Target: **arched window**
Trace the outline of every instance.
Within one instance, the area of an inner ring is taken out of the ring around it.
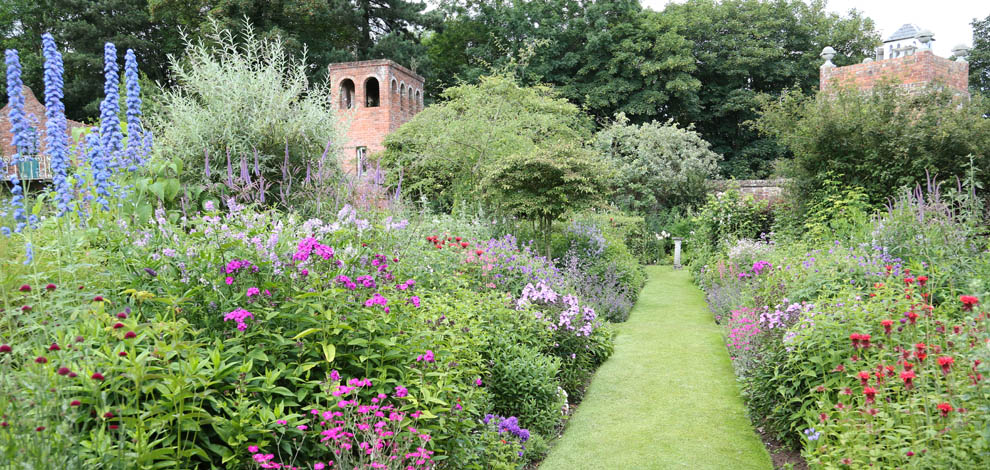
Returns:
[[[350,79],[345,79],[341,82],[339,91],[340,99],[340,109],[350,109],[354,106],[355,94],[355,87],[354,82]]]
[[[413,90],[411,86],[407,90],[407,100],[409,103],[409,110],[414,112],[415,110],[416,105],[414,100],[413,99]]]
[[[421,94],[419,90],[416,90],[415,95],[415,104],[417,112],[422,110]]]
[[[366,107],[378,107],[380,104],[379,81],[374,77],[369,77],[365,82],[364,88],[365,92]]]
[[[399,94],[399,98],[400,110],[405,110],[405,98],[406,88],[404,83],[402,83],[401,85],[400,83]]]

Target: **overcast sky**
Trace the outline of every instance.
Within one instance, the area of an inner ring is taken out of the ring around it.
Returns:
[[[828,8],[838,13],[844,13],[853,8],[860,10],[873,20],[884,39],[905,23],[912,23],[932,31],[935,37],[934,50],[937,55],[948,57],[952,47],[961,43],[972,47],[972,29],[969,23],[975,18],[986,18],[990,13],[990,0],[828,0]],[[642,6],[662,11],[663,6],[672,1],[679,2],[683,0],[641,0]]]

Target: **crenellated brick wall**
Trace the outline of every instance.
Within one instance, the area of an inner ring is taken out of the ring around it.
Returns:
[[[423,94],[424,78],[410,70],[390,60],[370,60],[364,61],[329,64],[329,74],[333,103],[338,109],[338,115],[347,128],[340,158],[340,162],[345,171],[352,172],[356,169],[358,148],[366,148],[368,156],[384,149],[383,143],[385,136],[409,120],[423,108]],[[369,95],[373,95],[375,82],[377,82],[378,102],[368,102]],[[353,83],[353,95],[346,92]]]
[[[923,50],[911,55],[840,67],[831,66],[820,68],[820,90],[826,92],[834,91],[841,87],[850,86],[860,90],[869,90],[882,80],[891,80],[908,89],[921,88],[934,83],[940,83],[952,90],[968,96],[968,63],[955,61],[934,55],[931,51]]]

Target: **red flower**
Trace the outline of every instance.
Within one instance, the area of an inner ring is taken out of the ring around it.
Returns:
[[[963,311],[971,311],[975,305],[977,305],[979,302],[978,298],[974,296],[962,295],[958,298],[963,304]]]
[[[868,348],[870,347],[871,335],[867,334],[862,334],[860,335],[860,339],[863,348]]]
[[[107,412],[102,416],[106,419],[109,419],[114,417],[114,414],[111,412]]]
[[[951,404],[947,403],[941,403],[936,406],[937,407],[941,413],[942,418],[943,417],[947,417],[950,412],[954,411],[954,408]]]
[[[904,363],[903,361],[903,366],[905,370],[912,370],[914,366],[914,364],[905,361]]]
[[[42,356],[38,356],[34,361],[35,363],[44,364],[48,362],[46,357]]]
[[[74,406],[80,406],[81,404],[82,403],[78,400],[74,400],[70,402],[70,406],[76,407]]]
[[[126,319],[127,317],[127,313],[124,312],[120,312],[116,315],[118,319]]]
[[[77,374],[73,372],[70,372],[68,375],[69,378],[73,378],[77,377]]]
[[[457,242],[461,242],[462,241],[462,237],[458,236],[459,237],[455,237],[455,239]]]
[[[883,325],[885,332],[885,334],[890,335],[892,330],[893,320],[887,319],[881,321],[882,326]]]
[[[51,291],[55,290],[57,287],[55,284],[51,283],[50,283],[45,286],[45,288],[46,290]]]
[[[21,307],[21,310],[24,312],[28,312],[32,310],[32,307],[29,305],[25,305]]]
[[[953,333],[955,334],[959,334],[961,331],[961,326],[959,325],[954,325],[953,328]]]
[[[66,367],[63,366],[58,369],[57,372],[59,375],[63,375],[63,376],[67,375],[72,371]]]
[[[32,289],[30,285],[24,284],[26,285],[21,285],[19,289],[20,292],[30,292]]]
[[[950,356],[942,356],[937,359],[938,363],[942,370],[943,374],[947,375],[949,373],[951,366],[954,362],[954,358]]]
[[[7,344],[3,344],[1,345],[0,346],[0,353],[10,353],[12,350],[11,346]]]
[[[828,418],[828,415],[824,413],[820,413],[819,418],[822,423],[826,422]]]
[[[52,343],[50,347],[49,346],[49,351],[57,351],[61,350],[60,346],[56,343]]]
[[[130,331],[126,333],[125,332],[124,339],[131,339],[136,337],[136,333],[134,331]]]
[[[476,255],[481,256],[484,252],[483,250],[479,249],[475,251],[475,253]]]
[[[92,374],[91,378],[95,380],[103,381],[105,379],[103,375],[98,372],[96,372]]]
[[[46,429],[45,426],[39,426],[35,429],[37,433],[38,432],[41,432],[45,430]]]
[[[858,348],[861,337],[861,335],[857,333],[853,333],[849,335],[850,339],[854,348]]]
[[[460,245],[462,248],[466,248],[469,247],[469,243],[467,242],[461,242]]]
[[[860,371],[858,375],[861,382],[861,385],[866,386],[868,383],[871,376],[870,372],[868,371]]]
[[[112,424],[107,427],[111,430],[115,430],[119,428],[119,426],[115,424]]]
[[[121,357],[125,357],[129,354],[125,351],[120,351],[118,355]]]
[[[922,275],[917,277],[917,280],[920,286],[925,286],[929,278],[926,276]]]
[[[919,362],[924,362],[927,356],[927,354],[923,352],[917,352],[915,355]]]
[[[904,281],[905,285],[910,285],[916,280],[912,277],[906,277],[908,278],[904,278]]]
[[[892,271],[893,267],[892,265],[885,265],[885,268],[888,273],[890,273]]]
[[[122,323],[118,322],[111,327],[114,329],[119,329],[124,327],[126,326]]]
[[[866,403],[871,404],[875,402],[876,389],[872,387],[865,387],[863,391],[866,398]]]
[[[911,324],[915,324],[918,317],[918,316],[919,315],[912,311],[910,311],[907,316]]]
[[[105,299],[101,296],[98,295],[93,298],[93,302],[104,302]]]
[[[914,383],[913,385],[913,381],[916,377],[915,371],[909,371],[902,372],[900,376],[904,383],[906,389],[909,390],[913,389]]]

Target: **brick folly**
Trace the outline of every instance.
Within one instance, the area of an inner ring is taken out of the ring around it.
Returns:
[[[328,68],[333,103],[337,106],[340,118],[348,128],[340,159],[344,171],[353,171],[365,157],[385,149],[383,143],[385,136],[409,120],[423,108],[423,97],[424,78],[412,71],[390,60],[371,60],[331,64]]]

